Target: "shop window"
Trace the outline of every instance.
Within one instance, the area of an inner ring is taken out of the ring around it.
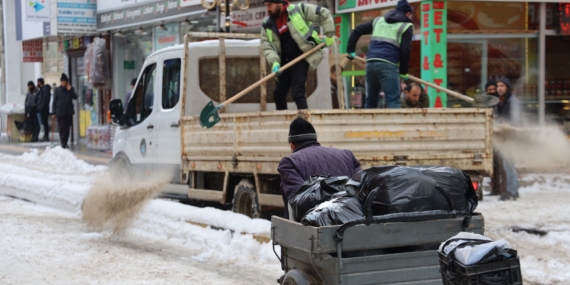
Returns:
[[[135,88],[132,97],[129,102],[126,114],[127,118],[127,123],[131,126],[137,125],[143,121],[152,113],[154,96],[154,81],[156,70],[156,64],[153,64],[146,67],[139,80],[138,84]]]
[[[259,65],[259,57],[228,57],[226,60],[226,98],[229,98],[260,80]],[[199,62],[199,80],[200,88],[211,100],[219,102],[219,58],[202,58]],[[235,103],[260,103],[260,88],[256,88],[236,101]],[[313,71],[309,71],[306,86],[307,97],[311,96],[317,88],[317,79],[316,70]],[[271,80],[266,82],[267,98],[267,103],[274,103],[274,99],[272,93],[275,87],[275,80]],[[267,64],[266,73],[268,76],[271,72],[269,64]],[[288,102],[294,102],[291,96],[287,96]]]
[[[165,60],[163,65],[162,96],[162,109],[171,109],[175,107],[179,100],[180,90],[181,63],[180,58]]]
[[[44,74],[59,74],[64,72],[64,53],[59,50],[59,44],[56,40],[55,42],[44,42],[43,47],[44,52],[43,71]]]

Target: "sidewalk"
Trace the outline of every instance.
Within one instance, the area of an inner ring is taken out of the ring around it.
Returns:
[[[81,159],[89,163],[97,165],[106,165],[112,160],[112,154],[111,150],[105,151],[89,149],[87,147],[87,139],[79,139],[79,141],[76,140],[75,143],[71,144],[69,150],[73,152],[77,158]],[[37,142],[33,143],[29,142],[10,141],[7,136],[3,135],[0,138],[0,152],[13,155],[20,155],[33,149],[37,149],[40,154],[47,148],[52,146],[51,142]],[[60,146],[60,142],[56,136],[53,146]]]

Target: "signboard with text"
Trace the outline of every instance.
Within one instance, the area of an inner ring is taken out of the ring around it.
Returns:
[[[570,3],[559,3],[560,15],[560,34],[563,35],[570,35]]]
[[[43,40],[41,39],[37,39],[39,40],[32,40],[22,41],[22,62],[26,63],[35,62],[43,62]]]
[[[433,1],[422,1],[420,6],[421,10],[421,31],[422,35],[421,50],[421,78],[427,81],[443,87],[447,87],[447,1]],[[430,102],[430,107],[440,108],[447,107],[447,94],[430,87],[427,88]]]
[[[97,5],[96,1],[86,0],[62,0],[57,2],[57,30],[58,34],[70,35],[77,34],[86,34],[95,33],[97,29],[97,20],[96,15]]]
[[[26,21],[35,22],[50,22],[50,0],[41,0],[29,1],[31,0],[25,2],[25,17]]]

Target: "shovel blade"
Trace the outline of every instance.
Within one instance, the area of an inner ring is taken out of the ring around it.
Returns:
[[[200,123],[202,127],[210,128],[212,127],[222,119],[219,117],[218,110],[222,108],[224,106],[222,105],[214,106],[214,104],[211,100],[203,109],[201,112],[200,117]]]

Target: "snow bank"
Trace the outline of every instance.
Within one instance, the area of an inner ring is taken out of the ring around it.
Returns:
[[[171,240],[197,250],[202,253],[191,258],[201,262],[214,259],[233,262],[252,261],[272,267],[278,267],[279,263],[273,252],[271,244],[258,242],[255,237],[270,237],[270,222],[266,220],[254,219],[228,211],[211,208],[200,208],[181,204],[177,202],[155,199],[145,205],[126,233]],[[40,155],[36,149],[19,156],[0,154],[0,194],[25,199],[38,204],[65,210],[79,216],[82,204],[89,191],[98,179],[105,177],[107,166],[94,166],[76,158],[73,153],[60,147],[52,148],[48,148]],[[218,231],[209,227],[211,226],[223,229]],[[103,233],[102,236],[110,236],[112,233]]]

